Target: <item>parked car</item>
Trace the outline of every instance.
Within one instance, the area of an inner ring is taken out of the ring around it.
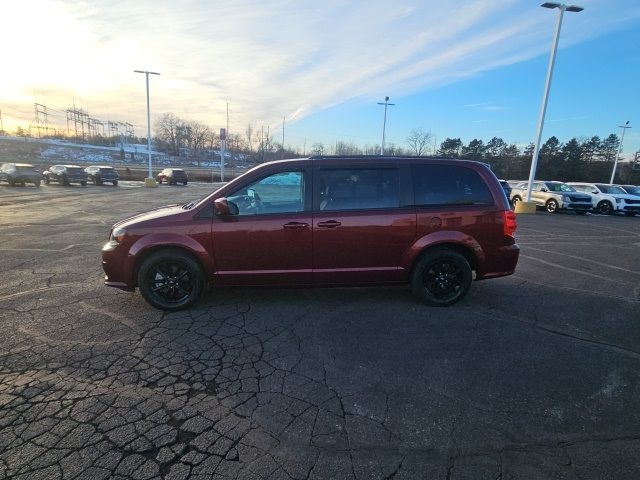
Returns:
[[[157,176],[158,183],[162,184],[163,181],[170,185],[177,185],[177,183],[182,183],[183,185],[187,185],[188,179],[186,172],[182,169],[170,168],[166,168],[160,172]]]
[[[624,190],[627,194],[636,196],[640,197],[640,186],[630,185],[616,185],[620,188]]]
[[[115,186],[118,186],[119,175],[116,169],[112,167],[108,166],[90,166],[85,168],[85,172],[87,173],[88,181],[92,182],[96,185],[101,185],[106,182],[111,183]]]
[[[115,223],[101,252],[106,285],[132,291],[137,287],[148,303],[160,309],[177,310],[192,305],[207,287],[410,284],[414,294],[426,304],[436,306],[451,305],[464,297],[470,287],[475,270],[475,281],[514,273],[519,253],[515,238],[516,218],[495,175],[483,164],[471,161],[424,159],[405,157],[354,156],[350,157],[315,157],[266,163],[252,169],[203,199],[180,206],[167,206]]]
[[[592,209],[592,199],[590,195],[578,192],[572,187],[566,183],[554,181],[534,181],[530,199],[539,207],[543,208],[550,213],[557,213],[562,210],[573,211],[577,214],[583,215]],[[511,198],[511,202],[514,207],[520,201],[526,198],[528,182],[521,182],[517,187],[512,188]]]
[[[41,183],[42,175],[37,171],[33,165],[20,163],[5,163],[0,168],[0,181],[5,181],[9,183],[9,185],[14,186],[17,184],[24,185],[28,183],[32,183],[37,187],[39,187]]]
[[[512,186],[505,180],[499,180],[499,182],[503,189],[507,198],[510,198],[512,189]]]
[[[609,215],[617,212],[621,212],[628,216],[632,216],[640,212],[640,198],[625,192],[622,188],[608,184],[592,183],[570,182],[569,184],[579,191],[591,194],[593,199],[593,206],[595,211],[604,215]]]
[[[87,183],[87,175],[82,167],[74,165],[54,165],[42,173],[46,185],[50,184],[52,182],[57,182],[62,185],[68,185],[72,183],[79,183],[85,187]]]

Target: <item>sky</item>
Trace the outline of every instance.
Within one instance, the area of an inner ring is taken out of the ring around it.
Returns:
[[[388,109],[386,142],[403,145],[412,128],[429,130],[438,144],[446,137],[488,140],[495,135],[523,147],[534,139],[557,10],[541,9],[538,2],[525,0],[435,2],[428,0],[369,1],[365,2],[288,0],[257,1],[157,0],[4,0],[2,7],[0,90],[0,109],[5,130],[28,127],[34,118],[34,102],[48,106],[50,123],[66,129],[65,110],[75,105],[98,119],[134,123],[137,135],[146,135],[145,77],[132,71],[136,69],[161,72],[150,79],[152,120],[169,111],[184,119],[201,121],[216,129],[225,126],[228,103],[230,132],[242,134],[250,123],[256,131],[263,126],[280,142],[284,117],[286,146],[309,150],[316,141],[331,145],[338,141],[372,145],[381,142],[384,96],[396,105]],[[636,0],[579,0],[584,12],[565,13],[543,136],[557,135],[562,141],[620,132],[619,126],[629,119],[631,127],[625,135],[624,150],[628,155],[640,149],[640,3]]]

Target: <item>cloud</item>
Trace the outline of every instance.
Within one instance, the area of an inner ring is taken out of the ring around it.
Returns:
[[[6,46],[19,39],[20,48],[10,48],[4,54],[4,74],[0,79],[0,102],[32,104],[35,97],[44,98],[55,108],[63,109],[71,105],[74,97],[95,116],[114,116],[143,127],[145,123],[144,79],[131,70],[152,68],[163,75],[151,79],[152,112],[171,112],[216,126],[225,124],[226,102],[230,104],[232,130],[243,129],[246,124],[278,126],[284,115],[290,122],[346,101],[367,102],[389,95],[399,96],[472,77],[491,69],[517,62],[548,52],[553,28],[552,13],[527,2],[476,0],[437,3],[415,0],[352,2],[337,0],[302,2],[293,0],[213,2],[202,0],[153,0],[90,2],[83,0],[35,0],[31,2],[13,2],[3,8],[4,25],[0,38]],[[640,18],[640,7],[630,0],[606,2],[586,1],[584,13],[567,15],[561,45],[565,46],[623,27]],[[489,111],[507,108],[488,102],[471,106]],[[46,91],[44,95],[33,95],[33,89]]]

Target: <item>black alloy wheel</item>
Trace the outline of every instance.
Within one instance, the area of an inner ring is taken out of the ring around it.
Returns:
[[[138,285],[142,295],[148,303],[157,308],[164,310],[173,311],[187,308],[198,300],[204,289],[204,274],[198,262],[188,254],[178,250],[162,250],[150,255],[142,264],[138,273]]]
[[[602,215],[609,215],[613,213],[613,206],[610,202],[606,201],[602,201],[598,204],[597,208],[597,212]]]
[[[559,209],[557,201],[551,199],[546,202],[545,207],[547,212],[550,213],[557,213]]]
[[[450,249],[435,249],[424,254],[415,266],[412,276],[411,286],[414,295],[428,305],[435,306],[447,306],[455,303],[463,298],[469,290],[472,279],[472,271],[468,261],[462,254]]]

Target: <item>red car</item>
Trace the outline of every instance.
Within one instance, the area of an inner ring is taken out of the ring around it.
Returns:
[[[410,284],[414,294],[428,305],[447,306],[460,300],[470,287],[474,271],[476,280],[510,275],[514,272],[520,251],[514,239],[516,221],[500,183],[488,167],[479,162],[455,160],[431,160],[409,157],[360,157],[319,157],[271,162],[254,168],[203,199],[180,206],[163,207],[122,221],[114,225],[101,253],[106,285],[127,290],[139,288],[142,295],[151,305],[164,310],[177,310],[193,305],[207,288],[250,286],[268,286]]]

